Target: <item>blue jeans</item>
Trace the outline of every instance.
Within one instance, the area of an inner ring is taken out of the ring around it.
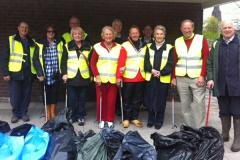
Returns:
[[[67,103],[68,107],[72,112],[71,118],[75,121],[75,120],[84,118],[85,114],[85,110],[86,94],[88,86],[76,86],[68,85],[67,88],[67,95],[68,101]]]

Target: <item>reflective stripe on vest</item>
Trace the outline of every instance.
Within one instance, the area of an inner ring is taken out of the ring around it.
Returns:
[[[98,55],[99,57],[97,63],[97,68],[100,76],[101,82],[105,83],[109,82],[113,84],[117,83],[116,82],[116,72],[118,63],[119,55],[120,55],[121,45],[117,44],[109,51],[105,48],[99,43],[98,43],[94,45],[94,49]]]
[[[175,43],[176,51],[178,58],[178,62],[177,62],[175,70],[176,76],[183,76],[187,75],[192,78],[195,78],[200,76],[202,65],[202,48],[203,36],[201,35],[196,34],[193,39],[191,45],[189,49],[188,50],[183,37],[176,39]]]
[[[125,49],[127,53],[127,55],[125,67],[126,67],[124,73],[123,72],[123,77],[128,78],[130,79],[135,78],[138,73],[139,69],[140,70],[142,77],[145,78],[144,63],[144,56],[146,51],[146,47],[141,48],[138,52],[136,49],[129,41],[127,41],[122,44],[122,45]]]
[[[9,36],[9,44],[10,54],[8,66],[10,72],[17,72],[21,71],[22,67],[22,63],[25,62],[23,58],[23,56],[27,56],[26,52],[25,54],[23,48],[23,47],[21,42],[14,40],[14,39],[16,35],[11,35],[13,36]],[[36,74],[36,71],[33,65],[32,59],[33,57],[35,47],[31,46],[30,47],[30,58],[31,70],[32,74]]]
[[[90,78],[90,74],[88,65],[84,57],[85,56],[86,57],[88,58],[90,53],[90,50],[84,50],[81,52],[79,58],[77,55],[77,51],[75,50],[72,51],[68,50],[68,44],[65,45],[68,53],[67,66],[67,74],[69,79],[73,78],[77,75],[78,69],[80,72],[81,76],[85,79]],[[82,54],[84,54],[84,56],[83,56]]]
[[[63,42],[59,42],[57,45],[58,60],[58,69],[61,74],[61,63],[63,48]],[[44,74],[45,74],[44,70],[45,71],[43,64],[43,44],[39,43],[36,42],[37,46],[38,44],[39,50],[39,58],[42,69]]]
[[[168,61],[168,59],[169,53],[173,46],[169,44],[166,44],[166,50],[164,50],[162,54],[161,65],[159,70],[162,70],[166,65]],[[155,51],[149,47],[153,44],[148,44],[147,46],[149,50],[150,62],[153,67],[154,60],[154,57]],[[170,83],[171,81],[171,74],[163,76],[160,75],[160,82],[165,83]],[[150,81],[152,74],[153,73],[146,72],[146,80],[149,81]]]
[[[72,39],[71,34],[68,32],[67,32],[62,35],[62,36],[65,41],[65,44],[69,43]],[[83,40],[85,40],[88,34],[85,32],[84,31],[84,35]]]

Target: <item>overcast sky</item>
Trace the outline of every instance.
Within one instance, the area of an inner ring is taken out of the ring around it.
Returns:
[[[223,20],[232,19],[240,19],[240,1],[235,1],[237,2],[227,3],[220,6],[220,7],[222,18]],[[204,9],[204,20],[209,17],[211,16],[213,9],[213,7],[208,8]]]

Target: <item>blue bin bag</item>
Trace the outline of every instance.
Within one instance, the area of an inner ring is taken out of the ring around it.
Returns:
[[[38,160],[42,158],[44,156],[48,146],[49,140],[49,134],[46,132],[35,126],[32,126],[32,127],[25,138],[24,148],[23,146],[23,148],[21,158],[20,156],[19,160]]]
[[[10,136],[0,133],[0,160],[17,160],[18,158],[21,154],[24,144],[24,136],[18,136],[20,137],[14,136]]]

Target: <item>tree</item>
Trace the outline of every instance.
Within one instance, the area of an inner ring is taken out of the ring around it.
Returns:
[[[219,26],[219,22],[217,18],[213,16],[209,17],[206,21],[205,19],[203,29],[203,34],[208,40],[210,45],[217,39],[218,39],[220,35]]]

